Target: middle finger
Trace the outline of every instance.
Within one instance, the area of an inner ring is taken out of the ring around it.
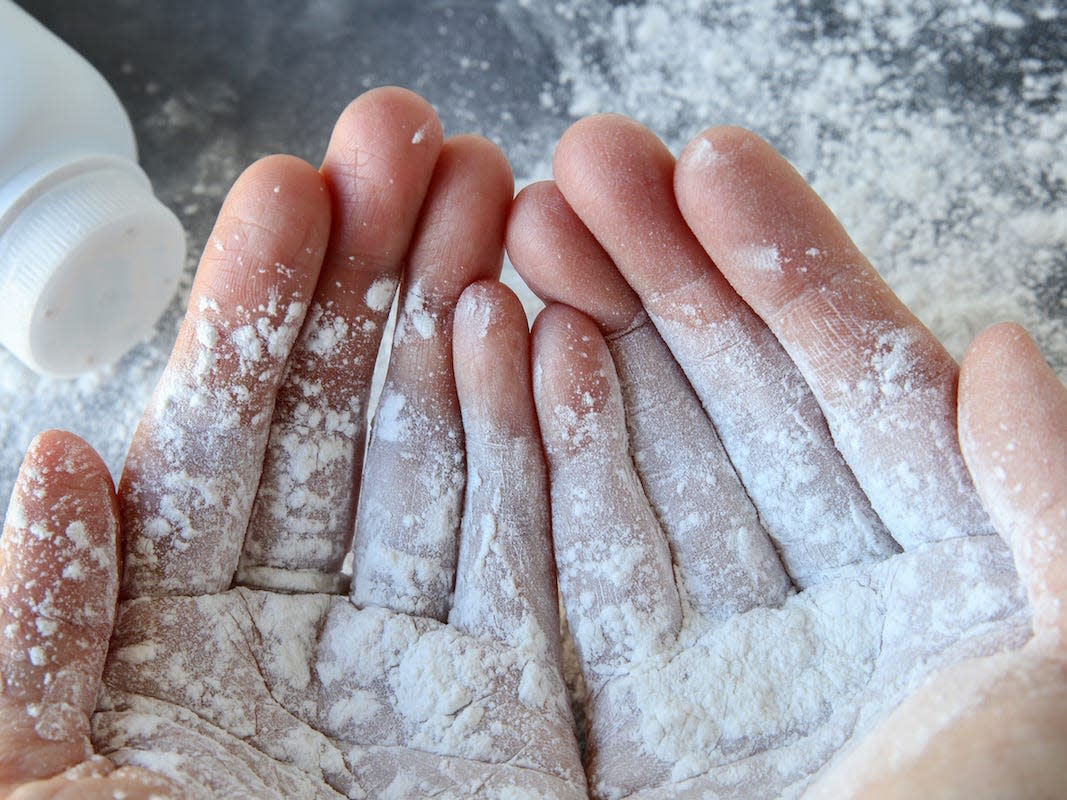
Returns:
[[[453,314],[461,292],[473,281],[498,278],[502,265],[505,220],[514,189],[510,167],[498,147],[479,137],[463,136],[450,139],[442,150],[423,209],[405,272],[390,362],[367,451],[364,483],[357,516],[351,596],[358,606],[372,605],[443,620],[447,618],[457,562],[457,544],[465,480],[464,438],[452,362]]]

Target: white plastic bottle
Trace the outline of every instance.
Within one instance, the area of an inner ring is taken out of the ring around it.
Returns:
[[[0,342],[26,364],[44,375],[73,376],[115,360],[149,332],[175,292],[184,263],[185,241],[181,223],[153,194],[149,180],[138,165],[134,135],[128,116],[107,81],[83,58],[10,0],[0,0]]]

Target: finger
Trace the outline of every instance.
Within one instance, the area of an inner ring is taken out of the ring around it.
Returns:
[[[183,788],[162,775],[141,767],[124,767],[116,769],[108,759],[98,756],[73,767],[53,777],[21,785],[13,794],[6,796],[10,800],[116,800],[168,800],[184,797]]]
[[[1067,596],[1067,391],[1044,361],[1035,343],[1020,326],[1005,324],[988,329],[975,340],[964,359],[960,378],[959,424],[962,449],[978,492],[996,527],[1008,542],[1032,604],[1035,636],[1057,639],[1061,647],[1067,642],[1067,618],[1062,607]]]
[[[322,170],[334,208],[330,240],[316,290],[277,397],[261,476],[237,579],[242,583],[277,588],[334,591],[341,582],[341,566],[351,544],[363,454],[368,398],[376,357],[407,249],[441,145],[441,125],[434,111],[425,101],[407,90],[388,88],[365,93],[348,107],[335,127]]]
[[[723,618],[758,605],[778,605],[791,584],[715,431],[686,378],[645,313],[638,298],[553,184],[546,182],[525,188],[515,200],[508,228],[508,252],[519,274],[546,303],[569,303],[595,320],[605,338],[619,377],[632,455],[643,487],[671,547],[680,589],[697,610],[712,618]]]
[[[573,309],[558,305],[549,307],[537,318],[533,336],[534,394],[550,471],[553,538],[561,595],[584,673],[595,687],[629,663],[656,654],[673,642],[681,626],[681,610],[669,548],[642,490],[630,458],[620,389],[610,355],[594,322]]]
[[[547,474],[535,414],[530,376],[529,339],[526,316],[519,299],[501,283],[481,282],[466,288],[456,309],[454,352],[456,386],[462,411],[467,465],[467,480],[454,601],[448,622],[469,634],[492,638],[519,648],[535,647],[559,661],[558,601],[549,530]]]
[[[209,593],[229,588],[235,571],[261,469],[274,400],[287,357],[298,332],[317,279],[329,227],[329,200],[320,175],[305,162],[279,155],[253,164],[237,181],[224,204],[194,282],[188,310],[170,360],[135,435],[118,490],[126,539],[123,596]]]
[[[514,190],[510,168],[499,149],[484,139],[468,136],[450,139],[442,149],[420,218],[404,278],[391,355],[367,453],[355,535],[352,598],[360,606],[372,605],[445,620],[455,578],[457,543],[465,475],[462,425],[452,364],[453,312],[462,289],[476,280],[498,277],[502,266],[504,220]]]
[[[31,445],[19,473],[0,540],[0,795],[6,786],[55,775],[92,756],[89,721],[94,708],[115,612],[118,587],[117,537],[118,513],[112,480],[106,466],[90,447],[72,434],[52,430],[37,437]]]
[[[751,133],[727,128],[708,131],[688,146],[676,174],[677,197],[683,214],[712,259],[749,305],[765,320],[801,370],[818,399],[837,444],[875,508],[899,543],[910,548],[927,541],[991,532],[958,451],[955,416],[957,365],[936,339],[893,294],[847,236],[836,219],[798,173],[766,143]]]
[[[590,118],[571,127],[558,146],[554,166],[561,191],[631,285],[697,393],[767,531],[776,544],[789,574],[802,585],[817,580],[821,573],[846,564],[876,560],[897,551],[831,439],[819,407],[805,381],[772,333],[729,286],[683,220],[673,198],[673,157],[652,133],[633,122],[611,116]]]

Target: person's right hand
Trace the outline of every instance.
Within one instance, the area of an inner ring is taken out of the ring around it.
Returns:
[[[497,283],[513,177],[499,149],[482,139],[460,136],[443,143],[440,122],[426,102],[403,90],[385,89],[363,95],[341,116],[320,173],[297,159],[273,156],[249,167],[228,196],[202,260],[175,350],[136,434],[116,498],[107,470],[87,445],[69,434],[47,433],[36,440],[20,473],[0,547],[0,795],[15,798],[445,798],[585,797],[584,778],[559,665],[558,604],[547,525],[547,485],[530,388],[527,319],[517,299]],[[364,421],[376,353],[401,274],[400,311],[386,379],[363,469]],[[359,514],[351,593],[340,570]],[[120,517],[125,562],[120,588],[116,546]]]
[[[508,250],[521,275],[550,305],[534,328],[534,389],[550,468],[555,548],[562,598],[586,683],[587,775],[594,798],[796,798],[838,753],[844,754],[930,674],[960,663],[990,663],[997,678],[971,681],[961,697],[980,704],[990,689],[1017,690],[973,715],[964,704],[919,694],[922,747],[909,723],[896,723],[812,789],[822,797],[877,796],[901,767],[920,765],[903,797],[1048,797],[1016,792],[1019,770],[997,776],[996,746],[1029,741],[1026,724],[1049,742],[1044,751],[1025,750],[1019,763],[1047,769],[1033,786],[1062,785],[1066,688],[1063,654],[1041,633],[1062,627],[1056,597],[1067,602],[1064,564],[1065,421],[1062,396],[1010,411],[1035,357],[1030,353],[996,385],[989,343],[972,356],[962,399],[974,436],[968,455],[997,523],[1013,546],[1035,607],[1037,638],[1021,653],[986,662],[974,658],[1020,648],[1030,637],[1031,615],[1008,548],[994,530],[974,490],[957,440],[957,364],[885,285],[805,181],[760,138],[737,129],[713,129],[694,140],[678,163],[648,130],[608,115],[580,121],[564,137],[555,154],[555,184],[536,184],[517,197],[508,234]],[[996,731],[969,751],[966,724],[946,738],[955,712]],[[1043,408],[1049,411],[1011,455],[1012,424]],[[1051,447],[1047,470],[1027,465]],[[1016,740],[1003,735],[995,720],[1011,723]]]

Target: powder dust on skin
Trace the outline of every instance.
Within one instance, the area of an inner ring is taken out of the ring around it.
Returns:
[[[374,356],[398,283],[393,277],[379,277],[370,283],[354,316],[337,311],[334,300],[313,304],[287,366],[286,377],[278,395],[257,495],[245,541],[238,578],[243,583],[267,588],[330,591],[345,585],[341,567],[349,548],[358,495],[355,488],[362,464],[366,420],[365,405],[368,387],[362,377],[372,375]]]
[[[8,508],[5,529],[5,552],[11,556],[0,562],[0,641],[8,657],[0,665],[0,726],[18,725],[20,715],[30,728],[25,733],[44,742],[76,742],[88,734],[87,711],[93,704],[95,674],[103,657],[101,632],[108,630],[118,589],[114,570],[116,529],[89,530],[106,510],[107,496],[49,497],[48,487],[87,468],[84,454],[70,453],[49,466],[32,451],[23,470],[23,491],[14,495]],[[53,503],[49,517],[40,517],[40,506]]]
[[[819,34],[816,21],[802,19],[783,4],[762,0],[755,5],[662,0],[619,7],[580,1],[568,7],[524,4],[557,51],[570,115],[612,109],[635,116],[666,136],[675,151],[704,125],[733,121],[752,126],[784,150],[814,183],[896,291],[958,356],[979,328],[999,318],[1016,318],[1031,328],[1062,374],[1067,364],[1067,339],[1044,299],[1054,293],[1067,233],[1067,218],[1046,187],[1067,180],[1059,143],[1067,137],[1067,114],[1056,100],[1062,93],[1063,67],[1053,62],[1021,65],[1022,97],[924,108],[907,64],[936,71],[934,40],[947,37],[959,51],[982,34],[1011,42],[1021,31],[1056,20],[1059,10],[1039,3],[1022,14],[993,10],[981,3],[961,4],[932,19],[924,2],[904,2],[886,15],[884,3],[845,2],[838,21],[848,35]],[[695,797],[716,786],[722,797],[752,798],[752,786],[794,797],[812,770],[939,664],[1021,643],[1028,633],[1024,602],[994,538],[934,543],[881,562],[847,569],[827,583],[790,597],[780,609],[759,608],[714,627],[687,617],[674,644],[616,680],[605,696],[633,723],[633,738],[661,782],[682,781],[676,787],[645,790],[642,797]],[[182,714],[165,698],[133,697],[108,689],[96,734],[132,758],[150,759],[141,746],[154,737],[180,736],[214,754],[224,741],[232,780],[274,780],[299,797],[303,771],[286,765],[311,763],[345,787],[343,747],[307,731],[304,712],[331,726],[357,726],[371,704],[342,707],[313,700],[275,714],[287,755],[280,766],[242,767],[250,749],[240,739],[259,718],[218,713],[241,734],[230,738],[217,723]],[[301,668],[299,635],[284,633],[298,653],[280,645],[279,619],[306,630],[325,620],[364,615],[367,641],[348,631],[346,645],[376,647],[422,626],[385,613],[357,612],[334,598],[313,597],[302,610],[275,595],[238,589],[219,603],[166,600],[165,619],[233,611],[232,635],[250,634],[255,620],[266,631],[255,654],[293,686],[315,686],[335,677]],[[154,691],[180,691],[177,679],[211,664],[218,641],[169,654],[131,633],[110,670],[144,675]],[[56,384],[28,376],[7,356],[0,353],[0,382],[18,403],[56,407]],[[404,691],[403,681],[388,689],[437,742],[455,732],[438,717],[460,698],[446,693],[440,708]],[[116,376],[132,394],[149,384],[171,336],[162,336],[150,358],[132,357]],[[95,415],[99,377],[64,385],[63,406],[52,415]],[[119,465],[136,416],[127,415],[125,426],[109,423],[92,438]],[[1,451],[10,484],[26,439],[8,435]],[[210,672],[191,688],[209,710],[217,687],[234,692]],[[738,679],[736,663],[747,664],[746,674],[802,675],[803,683]],[[381,796],[417,793],[417,779],[393,776]],[[483,660],[514,680],[516,667],[492,647]],[[665,732],[681,726],[710,747],[692,747]],[[663,696],[660,677],[691,700],[687,708]],[[587,19],[591,40],[570,39],[574,16]],[[410,650],[407,677],[432,648]],[[320,660],[333,669],[346,661],[325,649]],[[154,765],[181,773],[195,763],[167,764],[159,757]],[[754,259],[759,268],[774,268],[771,252]],[[753,707],[775,709],[773,716],[751,715]],[[124,611],[136,631],[137,608]],[[258,662],[246,671],[265,681]],[[248,696],[268,700],[262,686]],[[736,690],[720,694],[723,679]],[[526,174],[548,173],[527,164]],[[181,716],[182,733],[169,726]]]
[[[433,309],[419,281],[405,287],[399,306],[392,344],[394,354],[403,355],[403,363],[392,362],[384,382],[368,447],[364,491],[357,513],[353,595],[358,604],[398,608],[439,619],[446,618],[448,601],[455,581],[456,561],[455,535],[460,526],[466,470],[461,419],[452,376],[451,332],[443,329],[452,324],[452,316]]]
[[[608,347],[617,370],[625,407],[629,410],[626,421],[634,463],[642,477],[642,485],[676,557],[675,569],[684,602],[691,602],[714,619],[731,615],[774,598],[779,603],[791,585],[757,514],[696,395],[644,312],[626,331],[609,338]],[[713,565],[694,556],[699,553],[714,551],[724,555]]]
[[[679,603],[675,581],[684,601],[693,571],[713,571],[718,551],[690,554],[676,546],[666,550],[671,507],[692,503],[692,497],[665,497],[654,516],[630,460],[648,470],[650,461],[627,446],[622,397],[640,398],[644,375],[629,366],[626,390],[612,382],[607,353],[593,350],[590,335],[571,327],[557,350],[570,356],[572,368],[537,362],[535,382],[553,475],[553,527],[562,596],[576,649],[570,670],[580,672],[589,692],[574,699],[588,725],[587,766],[595,797],[702,797],[712,790],[727,798],[798,797],[837,750],[862,737],[880,718],[935,670],[964,658],[1020,646],[1029,636],[1029,608],[1003,540],[978,528],[959,538],[889,550],[850,564],[823,562],[787,600],[768,594],[753,608]],[[687,359],[703,339],[703,326],[673,330],[672,341]],[[882,357],[876,375],[888,385],[910,380],[913,364],[902,369]],[[720,574],[719,589],[728,597],[744,597],[748,575]],[[858,520],[834,525],[826,535],[845,544],[862,529]],[[662,420],[667,440],[685,436],[685,415]],[[941,513],[942,497],[930,507],[919,503],[917,515]],[[717,496],[716,487],[696,482],[689,491]],[[783,503],[803,526],[807,508]],[[639,360],[635,353],[621,358],[618,339],[612,352],[621,362]],[[772,425],[769,441],[790,454]],[[660,480],[654,461],[643,483]],[[733,547],[725,535],[716,546]]]
[[[538,653],[463,633],[435,621],[376,609],[358,610],[344,597],[321,595],[290,596],[237,588],[221,595],[192,598],[146,598],[123,605],[92,734],[100,752],[120,764],[134,764],[158,770],[187,786],[193,797],[350,797],[401,798],[440,791],[443,796],[513,796],[582,797],[572,786],[581,778],[568,770],[566,755],[552,747],[528,747],[530,741],[566,741],[570,728],[569,709],[557,702],[562,693],[557,670]],[[547,692],[529,689],[531,670],[540,667],[551,686]],[[487,783],[485,762],[496,764]]]
[[[417,284],[407,292],[394,342],[445,354],[450,369],[391,376],[377,410],[375,440],[400,446],[405,477],[448,490],[429,494],[429,509],[407,525],[452,548],[462,523],[461,569],[449,622],[356,605],[344,595],[288,594],[231,586],[224,572],[244,538],[245,576],[268,579],[284,590],[318,588],[306,573],[337,566],[330,548],[332,520],[297,513],[295,533],[270,521],[281,498],[298,512],[310,503],[291,501],[297,486],[323,493],[353,493],[351,463],[343,453],[357,434],[330,424],[329,393],[307,383],[316,363],[374,356],[371,339],[353,346],[349,331],[375,334],[358,315],[341,326],[328,308],[283,291],[292,272],[276,265],[267,303],[222,314],[221,302],[205,294],[198,299],[181,368],[166,379],[146,417],[131,487],[139,516],[131,526],[144,543],[133,547],[134,593],[176,596],[137,596],[121,604],[92,729],[95,750],[117,765],[145,767],[171,778],[194,798],[374,797],[582,798],[584,785],[554,639],[555,613],[547,535],[547,509],[526,497],[532,476],[540,472],[542,494],[545,477],[535,439],[494,440],[488,453],[473,439],[458,463],[448,453],[463,446],[462,427],[451,437],[442,426],[453,407],[438,408],[443,375],[451,380],[451,322],[430,311]],[[381,557],[354,565],[402,596],[436,602],[444,564],[433,560],[421,575],[407,560],[382,576]],[[410,511],[410,492],[367,480],[360,502],[392,519]],[[366,313],[386,314],[397,283],[375,281],[364,296]],[[282,390],[294,401],[272,410],[272,395],[255,387],[282,378]],[[161,571],[159,543],[171,541],[184,562]],[[432,455],[444,443],[445,460],[425,459],[412,471],[409,453],[423,446]],[[303,580],[278,581],[288,558],[296,559]],[[476,307],[469,322],[484,336],[491,318]],[[271,569],[247,569],[248,560],[267,554]],[[270,469],[260,474],[254,459],[265,456]],[[442,494],[455,511],[437,513]]]
[[[536,567],[541,583],[534,598],[524,595],[517,581],[534,582],[526,570],[508,573],[456,601],[450,626],[429,618],[354,606],[347,597],[321,594],[289,595],[244,588],[199,596],[140,597],[121,604],[92,729],[94,748],[118,766],[143,766],[177,781],[193,798],[292,797],[582,797],[584,781],[573,745],[571,715],[548,625],[556,620],[537,611],[537,602],[550,595],[545,509],[510,499],[536,469],[541,450],[526,439],[489,454],[473,448],[467,458],[474,469],[467,490],[463,586],[477,585],[508,550],[510,563]],[[190,376],[201,378],[182,391],[200,393],[178,404],[168,383],[149,423],[155,441],[177,442],[194,422],[213,446],[234,427],[231,420],[270,412],[245,397],[239,380],[223,388],[213,370],[225,364],[238,376],[265,368],[259,359],[281,335],[288,340],[271,352],[282,358],[297,336],[286,329],[297,301],[257,310],[269,319],[285,319],[283,326],[210,324],[196,325]],[[194,561],[223,562],[224,556],[205,555],[203,519],[223,513],[227,532],[243,532],[239,514],[253,515],[251,503],[206,495],[199,481],[189,481],[198,498],[177,536]],[[175,477],[158,479],[159,496],[146,506],[150,526],[154,508],[180,508],[187,499],[180,477],[204,466],[202,447],[195,447],[190,465],[182,462],[178,448],[159,464]],[[380,436],[402,439],[416,425],[391,425],[387,400],[382,403]],[[322,318],[313,313],[301,339],[305,352],[321,343]],[[205,296],[197,306],[210,322],[218,312],[218,303]],[[298,458],[278,461],[294,480],[304,465]],[[304,393],[309,412],[324,411],[319,393]],[[425,386],[398,386],[418,404]],[[406,497],[393,492],[379,505],[394,509]],[[233,334],[247,327],[266,338],[259,341]],[[224,476],[255,485],[252,473]],[[201,419],[204,406],[217,417],[212,426]],[[384,312],[389,303],[375,292],[376,310]],[[308,428],[307,436],[320,437],[321,429]],[[264,422],[254,429],[266,439]],[[424,338],[416,320],[413,335]],[[228,482],[226,491],[245,491]],[[330,347],[345,346],[339,336]]]
[[[127,539],[135,543],[125,555],[124,583],[127,593],[183,593],[191,591],[217,591],[229,585],[232,575],[223,573],[240,549],[259,479],[272,411],[255,387],[279,373],[299,332],[308,305],[301,297],[284,299],[280,290],[272,285],[267,300],[254,308],[240,307],[224,315],[214,298],[203,296],[198,300],[194,327],[195,344],[184,352],[185,367],[166,373],[141,424],[139,446],[131,451],[124,475],[125,502],[139,511],[127,521]],[[211,564],[216,573],[191,573],[181,564]],[[283,265],[274,266],[280,284],[291,277],[291,271]],[[204,547],[217,551],[212,555],[205,554]]]

